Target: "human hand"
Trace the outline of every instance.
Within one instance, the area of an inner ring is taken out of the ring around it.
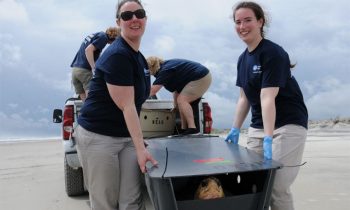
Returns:
[[[146,163],[149,161],[151,162],[153,166],[158,165],[158,163],[148,151],[149,150],[145,149],[141,151],[137,151],[137,156],[138,162],[140,169],[143,172],[141,173],[146,173],[147,171],[146,167]]]
[[[225,140],[226,141],[230,142],[229,143],[233,142],[233,144],[238,144],[240,129],[238,128],[233,127],[232,129],[231,127],[231,129]]]
[[[265,136],[263,142],[264,158],[267,160],[271,160],[272,158],[272,137],[270,136]]]
[[[175,107],[170,110],[172,112],[176,112],[177,110],[177,108]]]

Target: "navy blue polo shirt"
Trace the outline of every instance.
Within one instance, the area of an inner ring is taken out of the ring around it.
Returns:
[[[97,61],[95,73],[90,83],[90,88],[88,96],[83,105],[80,115],[78,119],[78,123],[87,130],[104,135],[120,137],[130,137],[122,111],[116,105],[109,94],[106,83],[119,86],[134,86],[134,99],[137,112],[140,114],[142,104],[149,97],[150,89],[150,75],[146,61],[143,55],[139,52],[135,52],[122,37],[118,37],[105,51]]]
[[[291,74],[289,57],[282,47],[266,39],[263,39],[254,51],[250,52],[246,49],[239,57],[237,69],[238,69],[236,85],[242,88],[251,106],[251,111],[252,117],[250,126],[256,128],[263,128],[263,124],[260,97],[261,89],[269,87],[279,87],[279,91],[275,100],[276,108],[276,114],[275,129],[288,124],[296,124],[307,128],[308,114],[307,109],[304,103],[303,96],[299,86],[295,78]]]
[[[164,61],[161,65],[159,71],[154,75],[156,79],[153,83],[155,85],[163,85],[168,91],[172,92],[177,91],[179,94],[185,86],[190,82],[200,79],[207,75],[209,71],[206,67],[196,62],[183,59],[172,59]]]
[[[88,62],[86,57],[85,50],[90,44],[93,44],[96,49],[94,52],[94,60],[96,61],[100,55],[103,49],[107,44],[109,39],[108,38],[107,34],[104,32],[97,32],[86,37],[82,43],[71,65],[71,67],[77,67],[89,70],[91,70],[90,64]]]

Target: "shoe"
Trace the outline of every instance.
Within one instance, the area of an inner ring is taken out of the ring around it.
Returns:
[[[188,128],[181,134],[183,135],[187,135],[199,133],[198,132],[196,128]]]
[[[178,135],[179,134],[183,134],[186,130],[187,129],[183,129],[181,128],[177,130]]]

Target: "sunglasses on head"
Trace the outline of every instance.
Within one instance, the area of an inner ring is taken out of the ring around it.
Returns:
[[[139,9],[133,12],[131,11],[125,11],[120,14],[121,19],[125,21],[131,20],[133,17],[134,14],[138,20],[139,19],[145,18],[146,14],[145,10],[143,9]]]

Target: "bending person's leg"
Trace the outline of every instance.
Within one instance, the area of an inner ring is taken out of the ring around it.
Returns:
[[[177,98],[177,103],[179,107],[180,115],[181,116],[183,116],[184,120],[182,118],[182,121],[186,121],[188,129],[188,131],[184,133],[190,134],[198,132],[197,131],[196,126],[194,120],[194,115],[193,110],[190,103],[202,97],[202,96],[208,89],[211,83],[212,78],[210,73],[207,74],[207,75],[200,79],[195,81],[189,82],[183,89]]]
[[[179,95],[179,92],[178,94],[175,90],[175,92],[173,92],[174,106],[175,109],[178,109],[180,117],[181,123],[181,131],[180,129],[179,133],[183,133],[184,130],[188,128],[187,122],[185,117],[183,113],[181,112],[183,111],[180,111],[177,100]]]
[[[190,104],[190,102],[195,101],[193,100],[197,99],[192,96],[190,96],[184,95],[180,93],[177,99],[177,102],[179,109],[181,120],[182,125],[180,126],[184,129],[187,124],[187,129],[188,128],[196,128],[194,120],[194,117],[192,108]]]

